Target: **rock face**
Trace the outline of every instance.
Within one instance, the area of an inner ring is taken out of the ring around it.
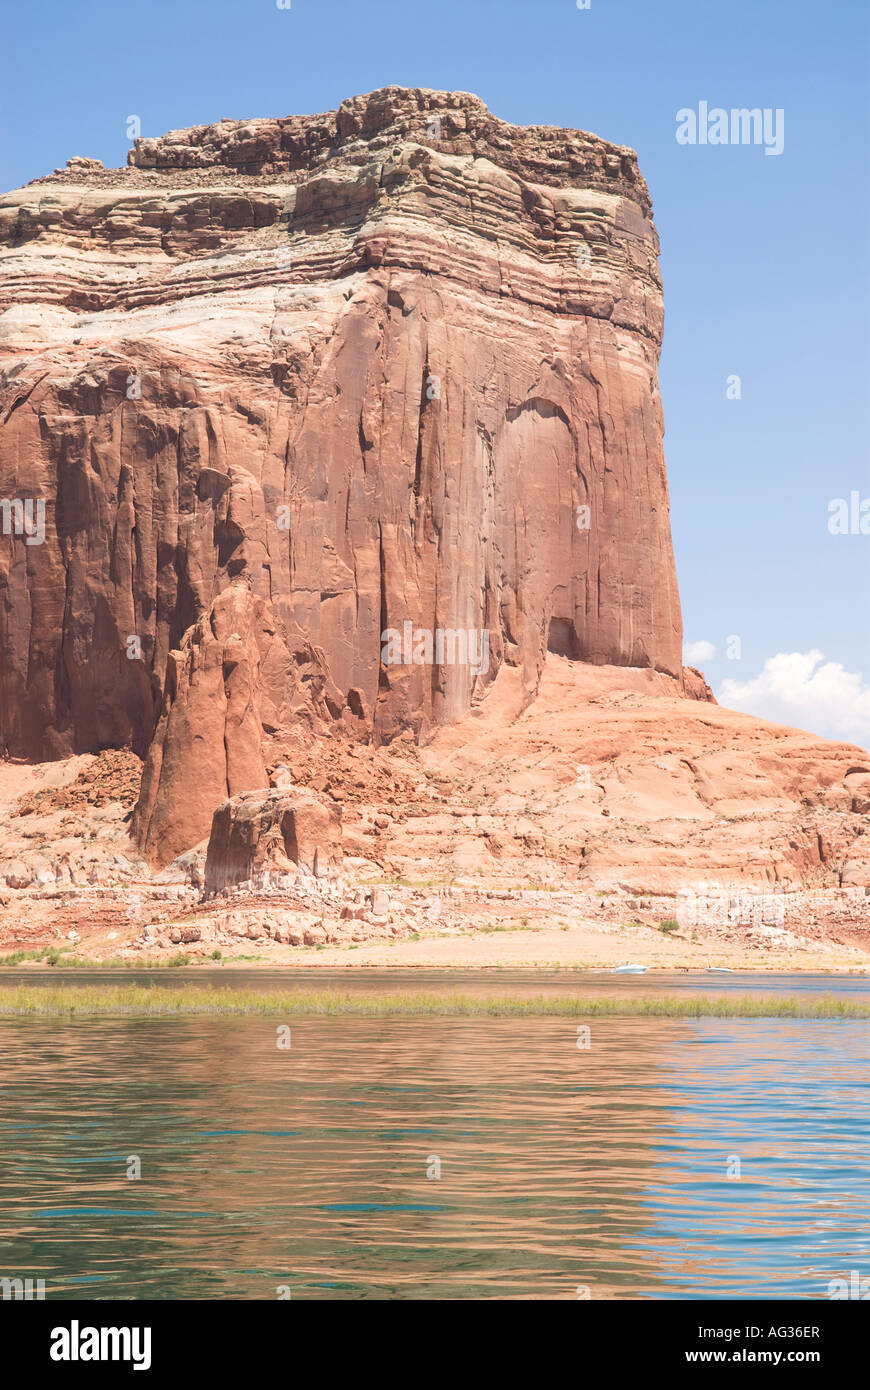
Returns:
[[[136,142],[126,170],[83,159],[0,200],[0,499],[7,499],[0,542],[0,748],[33,761],[128,746],[147,761],[134,830],[151,862],[163,863],[205,836],[218,802],[267,783],[266,771],[296,739],[329,731],[382,744],[407,731],[417,739],[466,715],[505,664],[518,670],[526,698],[534,696],[548,649],[586,663],[647,668],[674,676],[684,694],[705,696],[704,679],[681,674],[681,621],[671,546],[657,371],[663,305],[649,198],[633,152],[579,131],[505,125],[471,94],[385,88],[320,116],[221,123]]]
[[[212,893],[255,879],[260,875],[294,876],[299,866],[321,879],[341,868],[341,812],[335,804],[310,792],[295,789],[291,791],[275,790],[266,794],[256,792],[226,801],[214,812],[205,869],[205,891]]]
[[[637,893],[670,892],[706,883],[870,889],[870,757],[863,749],[682,697],[675,681],[659,673],[590,666],[549,657],[534,702],[524,706],[517,672],[504,666],[482,709],[438,732],[420,755],[429,775],[448,774],[451,800],[468,814],[420,813],[393,831],[391,850],[396,873],[435,877],[449,869],[514,880],[519,868],[537,856],[549,860],[554,882],[565,883],[579,864],[583,878],[604,890],[619,886]]]

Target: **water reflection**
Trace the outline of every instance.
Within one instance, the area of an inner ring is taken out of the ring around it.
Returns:
[[[494,1018],[293,1019],[290,1051],[278,1049],[274,1019],[1,1020],[0,1135],[0,1272],[46,1278],[48,1298],[275,1298],[278,1285],[289,1285],[293,1298],[575,1297],[587,1285],[593,1297],[821,1296],[826,1278],[854,1267],[868,1269],[868,1028],[859,1022],[593,1020],[590,1049],[577,1049],[577,1020]],[[741,1180],[724,1176],[729,1153],[741,1158]],[[142,1180],[126,1178],[131,1155],[141,1157]],[[426,1178],[434,1157],[440,1162],[441,1179]]]
[[[771,1020],[752,1022],[703,1020],[694,1026],[693,1046],[680,1043],[662,1056],[662,1070],[674,1132],[670,1144],[658,1146],[659,1167],[645,1197],[652,1218],[640,1246],[654,1259],[671,1297],[826,1297],[828,1279],[856,1267],[870,1272],[870,1093],[870,1032],[865,1025]]]

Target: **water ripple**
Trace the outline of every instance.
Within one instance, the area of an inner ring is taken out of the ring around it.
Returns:
[[[292,1051],[278,1051],[267,1019],[180,1019],[0,1020],[0,1045],[15,1061],[0,1077],[0,1241],[2,1274],[45,1278],[49,1298],[274,1298],[288,1285],[294,1298],[575,1298],[588,1288],[593,1298],[825,1298],[829,1278],[870,1274],[870,1115],[867,1026],[850,1021],[605,1019],[592,1022],[591,1047],[578,1050],[575,1023],[560,1018],[318,1018],[294,1020]],[[140,1159],[141,1178],[126,1176],[132,1157]]]

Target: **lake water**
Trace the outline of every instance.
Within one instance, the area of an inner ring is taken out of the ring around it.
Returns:
[[[578,1048],[577,1021],[563,1018],[293,1018],[290,1050],[277,1048],[276,1020],[257,1018],[0,1019],[0,1275],[45,1278],[47,1298],[276,1298],[283,1288],[294,1298],[576,1298],[587,1290],[592,1298],[826,1298],[830,1278],[870,1275],[870,1032],[865,1021],[592,1019],[590,1047]],[[867,991],[867,981],[790,977],[789,989]],[[354,977],[309,973],[317,982],[383,989],[382,971]],[[431,973],[449,988],[467,988],[464,978],[415,970],[402,987],[431,987]],[[534,989],[578,987],[577,977],[533,975]],[[506,972],[477,986],[515,992],[516,975]],[[706,977],[718,988],[747,985],[746,977]],[[126,1177],[131,1155],[141,1159],[141,1179]],[[288,975],[269,971],[268,988],[286,984]],[[143,972],[151,982],[167,983],[170,972]],[[239,971],[246,989],[265,977]],[[632,980],[648,993],[661,977]]]

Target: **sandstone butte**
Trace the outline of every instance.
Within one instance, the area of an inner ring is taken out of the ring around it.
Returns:
[[[246,843],[250,864],[293,817],[287,783],[344,805],[345,854],[389,874],[425,864],[488,879],[554,869],[563,884],[666,892],[701,876],[830,889],[870,884],[870,760],[863,750],[718,709],[701,673],[681,666],[682,626],[671,539],[658,376],[664,310],[651,203],[633,151],[581,131],[502,123],[474,95],[387,87],[321,115],[223,122],[136,141],[122,170],[83,158],[0,199],[0,499],[7,499],[0,542],[0,748],[5,760],[6,885],[27,883],[32,842],[14,795],[35,792],[24,768],[57,792],[106,750],[129,750],[138,788],[112,833],[142,882],[184,854],[209,858],[222,883]],[[488,658],[475,664],[447,648],[416,661],[384,661],[384,633],[412,642],[418,633],[487,633]],[[63,843],[30,885],[82,884],[74,826],[66,818]],[[281,808],[269,808],[268,787],[280,787]],[[322,806],[313,827],[335,825]],[[320,858],[336,866],[331,839]],[[295,859],[285,838],[281,868]]]

